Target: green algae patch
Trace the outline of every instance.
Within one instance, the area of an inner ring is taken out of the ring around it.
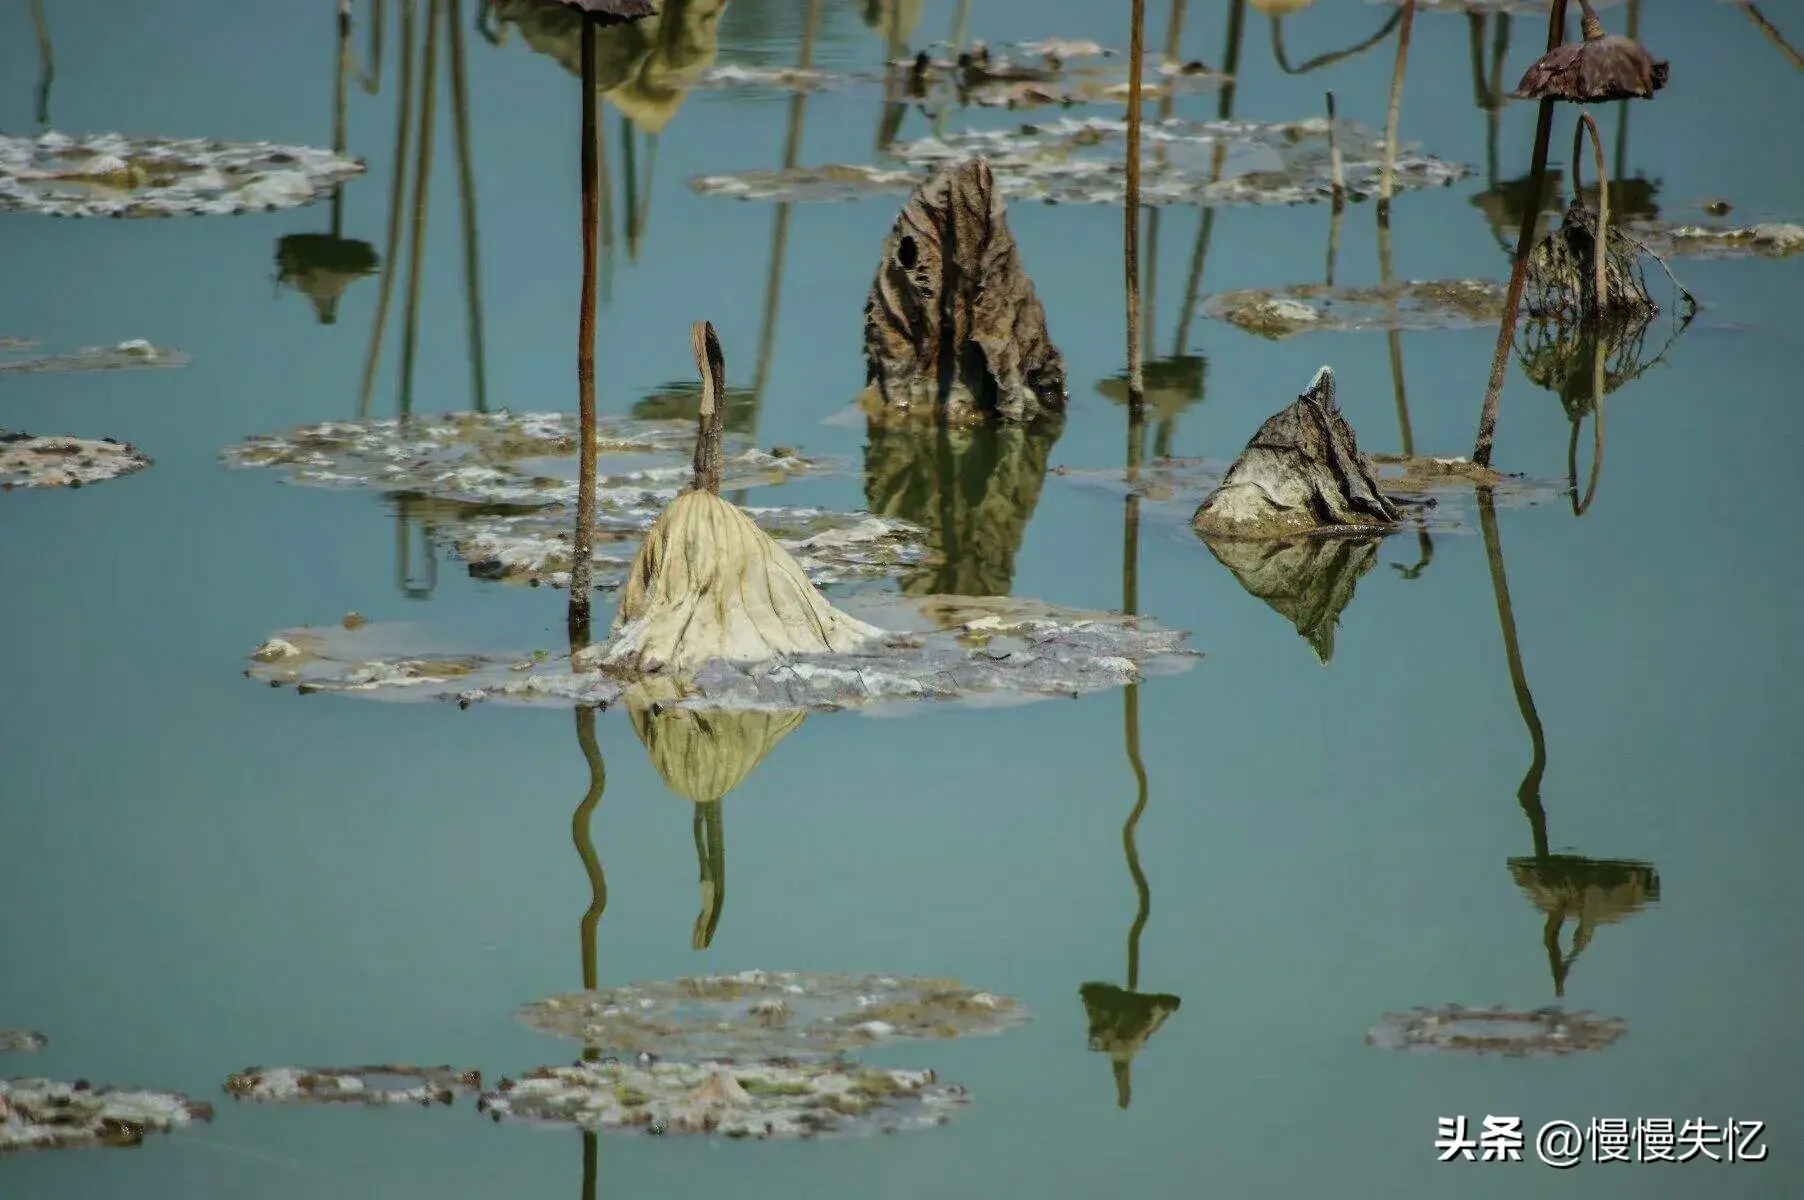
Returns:
[[[198,1121],[211,1121],[212,1107],[177,1093],[93,1087],[81,1079],[72,1084],[48,1079],[0,1079],[0,1153],[78,1147],[135,1147],[150,1133],[165,1133],[187,1128]]]
[[[194,138],[184,139],[105,133],[74,135],[50,131],[31,137],[0,136],[0,210],[72,217],[155,217],[276,211],[310,203],[365,170],[362,162],[325,149],[263,142],[230,142]]]
[[[1451,279],[1337,288],[1308,283],[1276,289],[1243,289],[1213,294],[1204,301],[1204,314],[1273,340],[1311,331],[1426,330],[1471,328],[1497,324],[1502,318],[1505,289],[1499,282],[1477,279]]]
[[[996,1033],[1027,1021],[1027,1010],[1013,998],[962,986],[951,980],[778,971],[748,971],[730,975],[704,976],[554,996],[528,1005],[515,1014],[529,1027],[601,1049],[674,1058],[832,1055],[894,1039],[954,1037]],[[871,1075],[862,1085],[888,1087],[892,1083]]]
[[[222,1087],[233,1099],[280,1104],[326,1103],[377,1106],[405,1104],[450,1105],[458,1095],[481,1091],[482,1079],[479,1071],[458,1069],[448,1066],[418,1067],[400,1063],[342,1068],[324,1067],[251,1067],[228,1076]]]
[[[941,1083],[933,1071],[870,1068],[848,1060],[732,1062],[714,1060],[691,1063],[657,1061],[648,1056],[630,1064],[611,1059],[538,1069],[479,1098],[478,1110],[498,1122],[508,1119],[655,1135],[710,1135],[735,1140],[807,1139],[920,1130],[944,1124],[970,1099],[963,1085]]]
[[[0,492],[20,488],[76,488],[123,477],[149,467],[153,461],[128,444],[108,438],[94,439],[71,436],[36,436],[0,428]]]

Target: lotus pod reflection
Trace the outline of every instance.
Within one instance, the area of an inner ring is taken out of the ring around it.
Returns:
[[[1417,1008],[1405,1013],[1386,1013],[1381,1024],[1366,1034],[1366,1044],[1383,1048],[1535,1057],[1558,1056],[1604,1048],[1614,1043],[1625,1030],[1620,1018],[1606,1018],[1583,1012],[1565,1012],[1556,1008],[1514,1010],[1501,1006],[1485,1009],[1469,1009],[1455,1004],[1440,1009]]]
[[[1508,865],[1513,881],[1548,919],[1545,934],[1556,995],[1563,995],[1566,979],[1575,960],[1588,947],[1598,925],[1618,923],[1660,900],[1660,879],[1652,863],[1630,860],[1600,860],[1568,855],[1509,858]],[[1569,949],[1562,953],[1558,941],[1559,930],[1569,918],[1576,922]]]
[[[1141,993],[1123,989],[1107,983],[1091,982],[1079,987],[1088,1022],[1088,1049],[1108,1055],[1112,1061],[1119,1107],[1127,1108],[1131,1099],[1131,1062],[1151,1037],[1182,1004],[1179,996],[1162,993]]]
[[[1324,665],[1332,659],[1336,629],[1342,613],[1351,602],[1358,582],[1375,564],[1380,539],[1345,537],[1274,540],[1206,537],[1202,538],[1213,556],[1232,573],[1241,586],[1293,624]]]
[[[374,274],[378,266],[378,255],[371,243],[334,236],[328,233],[287,234],[277,242],[278,283],[289,286],[308,296],[322,325],[335,324],[340,297],[355,280]]]

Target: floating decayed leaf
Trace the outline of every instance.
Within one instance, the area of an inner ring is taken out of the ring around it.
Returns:
[[[187,356],[178,351],[158,348],[143,339],[131,339],[109,347],[85,347],[64,354],[44,355],[12,361],[0,361],[0,372],[34,373],[75,372],[101,370],[122,370],[186,365]],[[0,352],[12,348],[0,341]]]
[[[109,439],[91,439],[68,436],[36,436],[0,429],[0,489],[77,487],[113,479],[139,471],[151,465],[151,460],[130,445]]]
[[[0,1153],[81,1146],[133,1147],[141,1143],[145,1134],[171,1132],[212,1118],[212,1107],[175,1093],[92,1088],[84,1080],[71,1084],[43,1079],[0,1079]]]
[[[865,1067],[850,1061],[801,1062],[780,1060],[760,1063],[589,1062],[531,1070],[518,1082],[507,1080],[479,1100],[479,1109],[498,1121],[507,1118],[574,1125],[583,1129],[624,1130],[658,1135],[711,1134],[733,1139],[783,1139],[899,1132],[946,1124],[952,1110],[969,1101],[962,1085],[938,1083],[934,1072]]]
[[[3,1029],[0,1033],[0,1052],[26,1052],[40,1049],[47,1044],[48,1040],[43,1034],[25,1030]]]
[[[1384,1048],[1536,1057],[1559,1056],[1606,1047],[1620,1038],[1625,1024],[1620,1018],[1602,1018],[1586,1012],[1565,1012],[1556,1008],[1514,1010],[1499,1006],[1489,1009],[1470,1009],[1455,1004],[1441,1009],[1417,1008],[1405,1013],[1385,1013],[1383,1025],[1375,1027],[1366,1034],[1367,1044]]]
[[[262,142],[238,143],[201,139],[178,139],[105,133],[74,136],[50,131],[33,138],[0,136],[0,209],[63,216],[161,217],[182,214],[225,214],[284,209],[312,202],[366,169],[360,161],[322,149]]]
[[[398,1063],[344,1068],[322,1067],[251,1067],[227,1077],[223,1089],[234,1098],[273,1103],[333,1103],[375,1106],[398,1104],[450,1104],[458,1094],[480,1091],[481,1072],[442,1066],[422,1068]]]
[[[1492,280],[1452,279],[1337,288],[1309,283],[1278,289],[1244,289],[1213,294],[1203,302],[1206,315],[1272,339],[1310,331],[1418,330],[1455,329],[1494,324],[1502,318],[1505,288]]]
[[[556,996],[528,1005],[517,1014],[531,1028],[623,1054],[651,1053],[660,1057],[761,1057],[835,1054],[898,1038],[943,1038],[1000,1032],[1028,1020],[1027,1011],[1013,998],[965,986],[954,980],[896,976],[753,970],[731,974],[694,977]]]

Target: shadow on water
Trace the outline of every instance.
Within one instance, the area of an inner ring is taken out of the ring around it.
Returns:
[[[1491,489],[1478,489],[1477,502],[1488,565],[1512,689],[1532,746],[1531,760],[1517,791],[1518,801],[1528,819],[1533,841],[1533,856],[1508,858],[1507,865],[1514,882],[1544,916],[1543,936],[1556,998],[1564,996],[1567,978],[1574,962],[1589,944],[1597,926],[1621,921],[1660,899],[1660,881],[1653,864],[1636,860],[1597,859],[1551,852],[1542,787],[1548,761],[1545,733],[1525,674]],[[1576,922],[1569,948],[1562,948],[1559,935],[1568,919]]]
[[[48,126],[50,122],[49,105],[50,95],[55,73],[53,41],[44,6],[44,0],[29,0],[29,6],[39,61],[39,71],[34,91],[34,112],[36,122],[41,126]]]

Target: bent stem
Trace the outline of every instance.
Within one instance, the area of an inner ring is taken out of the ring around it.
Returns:
[[[595,84],[596,20],[585,15],[581,31],[581,117],[580,130],[582,271],[579,298],[579,327],[577,357],[579,420],[579,469],[576,523],[573,539],[572,577],[567,620],[572,652],[588,643],[591,627],[593,564],[592,539],[594,519],[596,476],[594,352],[596,325],[596,226],[598,216],[596,130],[599,101]]]
[[[584,990],[595,990],[598,985],[596,930],[607,903],[608,893],[605,873],[591,837],[592,816],[606,788],[606,767],[599,749],[596,733],[597,709],[593,706],[579,706],[575,711],[577,740],[589,770],[588,786],[572,817],[572,839],[590,883],[591,900],[579,923],[582,981]]]
[[[1606,285],[1606,253],[1609,222],[1608,176],[1605,166],[1604,153],[1595,120],[1587,113],[1581,113],[1575,123],[1572,162],[1574,196],[1579,195],[1582,185],[1579,170],[1584,133],[1589,132],[1594,152],[1594,160],[1598,175],[1598,209],[1593,258],[1594,288],[1591,318],[1601,321],[1609,307]]]
[[[1568,476],[1574,517],[1582,517],[1591,505],[1598,484],[1604,455],[1607,339],[1601,336],[1601,332],[1594,340],[1593,355],[1593,457],[1587,485],[1582,500],[1579,495],[1577,481],[1577,449],[1580,420],[1572,422],[1568,451]]]
[[[438,17],[442,0],[431,0],[426,21],[425,52],[421,92],[420,136],[417,148],[416,173],[410,231],[408,290],[405,302],[404,335],[402,350],[400,407],[403,417],[411,413],[413,376],[419,317],[419,295],[422,276],[435,126],[435,91],[438,45]]]
[[[466,312],[474,407],[477,412],[487,412],[485,357],[481,297],[481,277],[478,244],[477,203],[471,155],[467,84],[460,0],[448,0],[447,15],[451,55],[450,73],[462,224]]]
[[[1475,441],[1473,461],[1480,466],[1489,466],[1491,462],[1501,394],[1525,284],[1527,261],[1533,248],[1546,172],[1546,164],[1555,100],[1544,97],[1539,103],[1536,132],[1529,184],[1530,203],[1526,209],[1518,239],[1503,309],[1503,313]],[[1563,43],[1567,0],[1552,0],[1549,16],[1548,52]]]
[[[702,904],[692,931],[692,949],[699,951],[709,947],[718,926],[724,907],[726,887],[723,804],[719,800],[695,805],[692,830],[698,862]]]
[[[405,162],[407,158],[411,128],[415,10],[415,0],[403,0],[401,8],[401,63],[400,90],[397,102],[397,121],[393,156],[386,244],[370,343],[366,356],[357,414],[361,420],[368,416],[393,288],[396,261],[401,237],[401,213],[406,184]]]
[[[1512,690],[1521,716],[1531,740],[1532,759],[1518,790],[1519,803],[1530,822],[1534,838],[1534,852],[1538,858],[1549,854],[1545,813],[1541,798],[1541,785],[1545,773],[1547,756],[1544,731],[1525,675],[1499,535],[1493,492],[1489,487],[1479,487],[1476,496],[1487,559]]]
[[[1275,61],[1283,73],[1297,75],[1309,73],[1370,49],[1382,41],[1404,17],[1400,8],[1388,18],[1374,34],[1360,42],[1339,50],[1325,53],[1305,61],[1301,66],[1293,67],[1288,62],[1282,37],[1282,17],[1277,15],[1270,16],[1271,47]]]

